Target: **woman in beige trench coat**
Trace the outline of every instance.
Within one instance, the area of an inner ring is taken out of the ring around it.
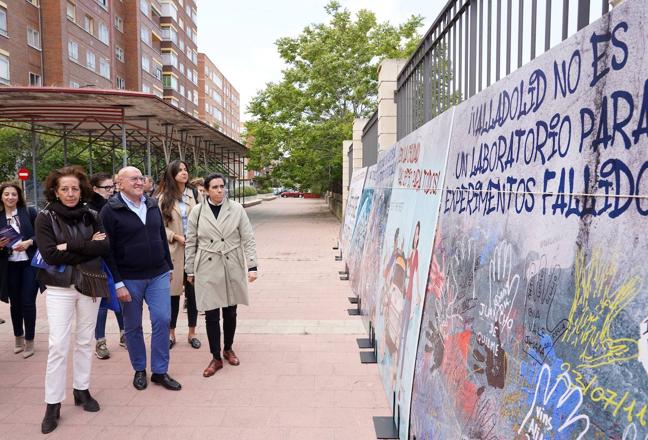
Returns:
[[[171,295],[171,317],[169,333],[169,343],[171,348],[176,344],[175,330],[180,307],[180,296],[184,291],[187,302],[188,328],[188,343],[197,350],[202,345],[196,335],[197,313],[194,290],[192,285],[186,282],[186,276],[184,272],[185,238],[187,234],[188,218],[191,211],[202,199],[198,191],[187,185],[189,178],[187,162],[175,160],[168,165],[158,189],[159,204],[165,224],[167,239],[174,269],[171,281],[170,291]]]
[[[225,179],[221,174],[215,173],[206,177],[204,184],[207,195],[207,199],[193,209],[190,215],[186,245],[185,269],[188,281],[194,284],[198,310],[205,311],[206,327],[212,359],[203,373],[204,378],[211,376],[223,367],[220,340],[220,312],[222,308],[224,341],[222,357],[232,365],[239,365],[239,360],[232,348],[236,326],[236,310],[238,304],[249,305],[247,283],[257,279],[256,245],[251,224],[242,205],[225,197]]]

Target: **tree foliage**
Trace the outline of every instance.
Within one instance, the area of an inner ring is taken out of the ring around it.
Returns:
[[[281,81],[269,84],[253,98],[247,110],[253,117],[246,125],[248,141],[252,145],[249,167],[253,169],[271,168],[273,177],[285,184],[289,182],[302,188],[317,191],[340,188],[342,171],[342,141],[351,138],[353,118],[368,117],[375,111],[377,104],[377,66],[385,58],[408,58],[421,39],[417,31],[423,21],[421,16],[412,16],[404,23],[396,26],[378,22],[374,13],[367,10],[361,10],[354,15],[334,0],[325,6],[329,22],[307,26],[298,37],[283,37],[276,42],[279,54],[287,66]]]

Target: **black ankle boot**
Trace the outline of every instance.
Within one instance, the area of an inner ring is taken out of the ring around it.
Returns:
[[[47,404],[46,411],[41,427],[42,433],[45,434],[49,433],[53,431],[57,428],[57,420],[60,416],[60,411],[61,403],[55,404]]]
[[[73,392],[74,401],[76,406],[83,405],[83,410],[90,412],[96,412],[100,410],[100,407],[97,401],[90,395],[89,390],[80,390],[74,389]]]

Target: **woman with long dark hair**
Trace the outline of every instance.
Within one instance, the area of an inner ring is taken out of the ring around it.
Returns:
[[[37,278],[45,288],[49,329],[49,349],[45,383],[45,401],[47,405],[45,416],[42,422],[42,432],[47,433],[56,429],[60,413],[61,402],[65,399],[68,354],[73,322],[76,313],[76,331],[73,368],[73,393],[75,405],[82,405],[85,411],[94,412],[99,411],[99,405],[89,392],[95,326],[101,297],[108,297],[107,275],[103,272],[101,258],[109,254],[110,246],[99,217],[95,211],[90,209],[83,201],[90,199],[92,193],[87,176],[81,167],[69,166],[51,172],[45,181],[45,197],[49,203],[36,217],[36,236],[43,259],[51,267],[39,269]]]
[[[187,282],[186,275],[183,271],[185,258],[185,243],[187,232],[189,215],[193,207],[203,200],[198,191],[188,185],[189,179],[188,166],[186,162],[179,160],[174,160],[168,165],[157,191],[159,203],[166,229],[168,243],[174,269],[171,285],[171,319],[169,332],[170,348],[174,346],[176,342],[175,330],[180,307],[180,295],[184,292],[187,303],[188,327],[188,343],[195,349],[200,348],[201,343],[196,336],[197,315],[196,302],[193,285]]]
[[[10,303],[10,311],[15,339],[14,353],[23,353],[23,358],[28,358],[34,354],[34,343],[36,316],[36,298],[38,287],[36,280],[36,274],[30,263],[36,251],[34,232],[34,224],[36,216],[35,209],[26,207],[22,191],[18,184],[8,182],[0,185],[1,202],[0,207],[0,229],[8,227],[12,228],[19,237],[18,241],[11,244],[7,238],[0,238],[0,300]]]

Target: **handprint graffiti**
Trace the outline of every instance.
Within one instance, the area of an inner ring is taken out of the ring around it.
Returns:
[[[478,338],[477,343],[479,347],[473,348],[473,358],[475,362],[473,365],[473,371],[475,374],[486,375],[486,380],[488,385],[494,388],[503,389],[505,384],[507,368],[507,357],[500,340],[500,329],[499,322],[496,322],[495,327],[496,347],[492,348]],[[482,386],[477,390],[477,394],[481,395],[484,391],[486,387]]]
[[[507,241],[503,241],[495,247],[489,263],[489,286],[488,303],[480,303],[479,315],[490,323],[490,329],[489,333],[491,337],[495,337],[495,324],[498,323],[502,334],[510,332],[513,327],[513,320],[511,313],[518,291],[520,279],[519,274],[513,272],[513,245]],[[495,350],[497,344],[491,340],[486,342]],[[488,335],[483,338],[488,339]]]
[[[617,338],[612,335],[611,328],[621,312],[635,297],[641,289],[641,278],[636,275],[623,279],[615,261],[604,261],[600,252],[595,250],[588,262],[584,252],[580,251],[576,255],[574,271],[575,292],[569,315],[569,327],[564,334],[563,342],[581,350],[578,358],[581,363],[575,368],[596,368],[606,365],[636,359],[638,355],[637,340],[630,338]]]
[[[524,311],[525,315],[524,336],[525,352],[535,359],[538,363],[542,364],[554,346],[544,346],[541,342],[543,335],[549,335],[550,339],[543,340],[557,341],[565,331],[568,325],[567,319],[563,319],[555,325],[550,325],[550,311],[558,286],[560,278],[560,268],[557,264],[549,268],[546,255],[539,256],[535,255],[527,258],[526,276],[527,282]]]

